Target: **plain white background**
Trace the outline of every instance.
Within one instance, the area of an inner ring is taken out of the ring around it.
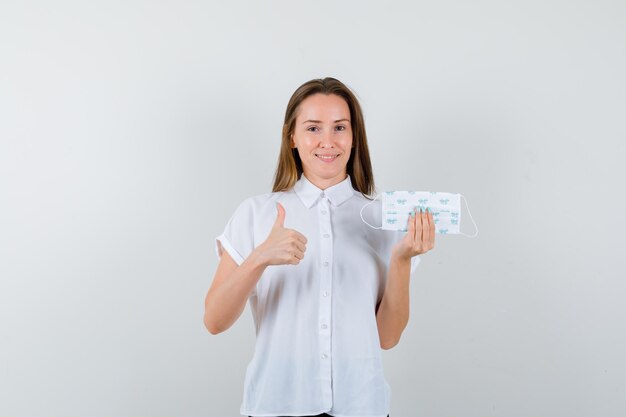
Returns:
[[[624,193],[626,143],[626,4],[622,1],[451,1],[425,2],[89,1],[2,1],[0,8],[0,415],[16,417],[37,416],[238,416],[245,370],[254,348],[254,330],[249,307],[229,331],[213,337],[202,326],[203,302],[218,261],[213,242],[240,201],[249,196],[271,191],[285,107],[293,90],[309,79],[333,75],[353,88],[363,107],[378,190],[427,190],[464,193],[481,232],[476,240],[457,236],[438,237],[436,249],[425,255],[411,283],[411,318],[399,345],[384,353],[386,375],[392,387],[392,416],[445,417],[601,417],[623,416],[626,409],[626,300]],[[473,231],[466,220],[461,227],[467,234]]]

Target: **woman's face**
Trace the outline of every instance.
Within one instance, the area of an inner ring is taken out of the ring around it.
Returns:
[[[346,167],[350,156],[352,145],[352,133],[349,106],[346,101],[338,95],[317,93],[308,97],[301,102],[294,129],[291,139],[291,148],[297,148],[303,167],[304,174],[309,180],[320,188],[324,189],[346,179]]]

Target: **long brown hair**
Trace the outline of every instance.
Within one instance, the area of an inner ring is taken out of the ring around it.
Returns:
[[[282,133],[282,140],[278,163],[274,178],[273,192],[290,190],[303,173],[302,163],[296,148],[291,148],[291,142],[290,138],[294,131],[296,118],[300,104],[308,97],[319,92],[326,95],[334,94],[343,98],[347,103],[350,111],[351,125],[353,136],[353,147],[346,168],[347,172],[350,176],[353,188],[368,198],[374,193],[375,189],[373,175],[367,142],[364,120],[361,108],[357,99],[350,89],[337,79],[328,77],[321,79],[313,79],[301,85],[292,95],[287,105]]]

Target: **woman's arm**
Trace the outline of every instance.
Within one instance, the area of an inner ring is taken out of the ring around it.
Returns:
[[[412,257],[426,252],[434,248],[435,238],[435,228],[431,211],[417,213],[415,209],[413,213],[409,218],[406,235],[393,247],[387,277],[387,281],[383,297],[376,311],[376,316],[381,348],[390,349],[398,343],[409,319],[409,289],[411,262]]]
[[[407,325],[409,317],[409,307],[410,303],[409,296],[410,271],[411,259],[404,259],[397,256],[392,256],[390,262],[384,294],[376,312],[376,316],[381,348],[384,349],[390,349],[396,345],[399,341],[402,333]]]
[[[285,210],[281,203],[277,203],[277,218],[266,240],[254,249],[248,257],[238,266],[227,251],[223,251],[214,279],[205,299],[205,305],[204,324],[210,333],[217,334],[226,330],[239,318],[245,307],[247,299],[266,268],[271,265],[283,265],[287,264],[296,265],[303,259],[307,241],[306,237],[293,229],[284,228]]]
[[[245,307],[248,297],[268,265],[261,261],[256,249],[241,265],[237,265],[228,252],[224,251],[219,262],[212,284],[205,298],[205,304],[204,325],[211,334],[217,334],[226,330],[239,318]]]

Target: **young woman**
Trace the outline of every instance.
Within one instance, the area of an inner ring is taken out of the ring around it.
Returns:
[[[280,154],[272,192],[247,198],[236,209],[221,235],[216,238],[216,249],[220,261],[205,301],[204,323],[210,333],[217,334],[226,330],[236,321],[249,301],[256,329],[255,355],[247,367],[241,414],[255,417],[307,416],[388,417],[391,391],[383,372],[381,349],[389,349],[397,344],[409,318],[409,279],[420,260],[420,255],[434,248],[434,222],[431,213],[415,212],[410,219],[406,233],[371,229],[360,220],[359,211],[373,196],[374,183],[361,107],[353,93],[334,77],[307,81],[294,92],[286,109]],[[379,202],[368,206],[374,210],[368,217],[381,218],[381,206]]]

